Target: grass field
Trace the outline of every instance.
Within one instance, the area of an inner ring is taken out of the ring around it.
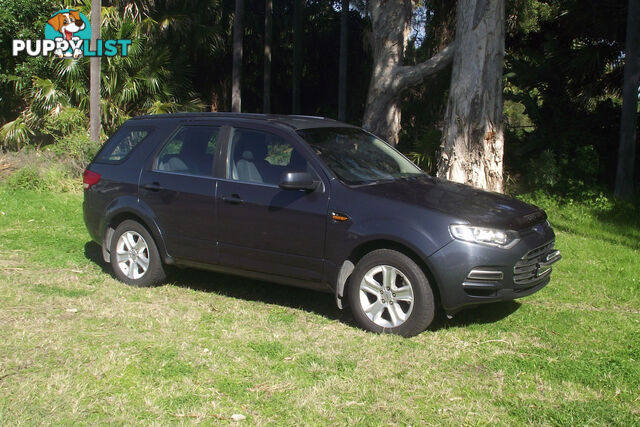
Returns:
[[[206,423],[236,423],[231,416],[241,413],[248,424],[595,424],[640,425],[640,216],[634,208],[603,203],[598,207],[575,204],[561,206],[547,199],[538,200],[548,211],[564,259],[554,269],[552,283],[541,292],[517,302],[494,304],[463,312],[413,339],[368,334],[356,328],[348,314],[338,311],[329,295],[199,271],[175,271],[166,286],[150,289],[134,289],[115,281],[100,258],[98,246],[90,242],[82,221],[80,195],[0,190],[0,425],[102,423],[133,424]]]

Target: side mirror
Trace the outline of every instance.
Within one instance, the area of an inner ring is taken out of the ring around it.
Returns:
[[[314,179],[314,178],[310,173],[306,172],[287,172],[282,175],[281,181],[279,187],[283,189],[294,190],[299,190],[312,191],[316,190],[319,184],[319,181]]]

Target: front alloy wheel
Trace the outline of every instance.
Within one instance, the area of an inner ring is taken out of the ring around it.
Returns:
[[[363,257],[357,264],[349,280],[348,296],[354,317],[360,326],[367,330],[380,333],[393,333],[408,337],[416,335],[425,330],[432,322],[435,314],[435,305],[433,292],[425,273],[415,261],[401,252],[387,249],[380,249],[371,252]]]
[[[387,265],[380,265],[372,268],[365,274],[360,284],[360,301],[361,307],[369,319],[377,325],[386,328],[394,328],[400,326],[410,317],[414,303],[414,293],[411,283],[401,271],[394,267]]]

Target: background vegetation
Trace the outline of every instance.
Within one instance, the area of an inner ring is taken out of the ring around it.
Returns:
[[[613,188],[619,133],[627,0],[508,0],[507,5],[507,33],[505,66],[506,170],[510,192],[537,189],[589,198]],[[126,119],[137,114],[197,110],[230,110],[233,0],[150,1],[104,1],[102,38],[131,38],[135,42],[128,58],[113,57],[102,61],[102,107],[104,140]],[[5,151],[33,147],[54,149],[85,161],[95,149],[88,141],[88,59],[78,61],[10,56],[12,38],[40,38],[48,15],[63,6],[56,1],[0,0],[0,16],[5,23],[0,33],[0,84],[0,144]],[[307,0],[304,13],[303,54],[301,113],[337,117],[340,0]],[[446,71],[404,94],[400,148],[427,170],[434,173],[450,76]],[[371,71],[370,25],[362,2],[354,1],[349,16],[347,122],[361,123]],[[293,0],[282,0],[274,3],[272,62],[272,113],[290,113],[292,105]],[[422,62],[454,37],[455,1],[426,0],[415,10],[406,64]],[[264,0],[246,0],[243,66],[243,111],[261,112],[262,96]],[[89,0],[71,2],[88,14]]]

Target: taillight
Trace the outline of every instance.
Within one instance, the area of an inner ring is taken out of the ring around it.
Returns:
[[[84,171],[83,176],[83,185],[84,189],[90,189],[91,187],[99,182],[101,178],[101,175],[95,172],[91,171],[87,169],[87,170]]]

